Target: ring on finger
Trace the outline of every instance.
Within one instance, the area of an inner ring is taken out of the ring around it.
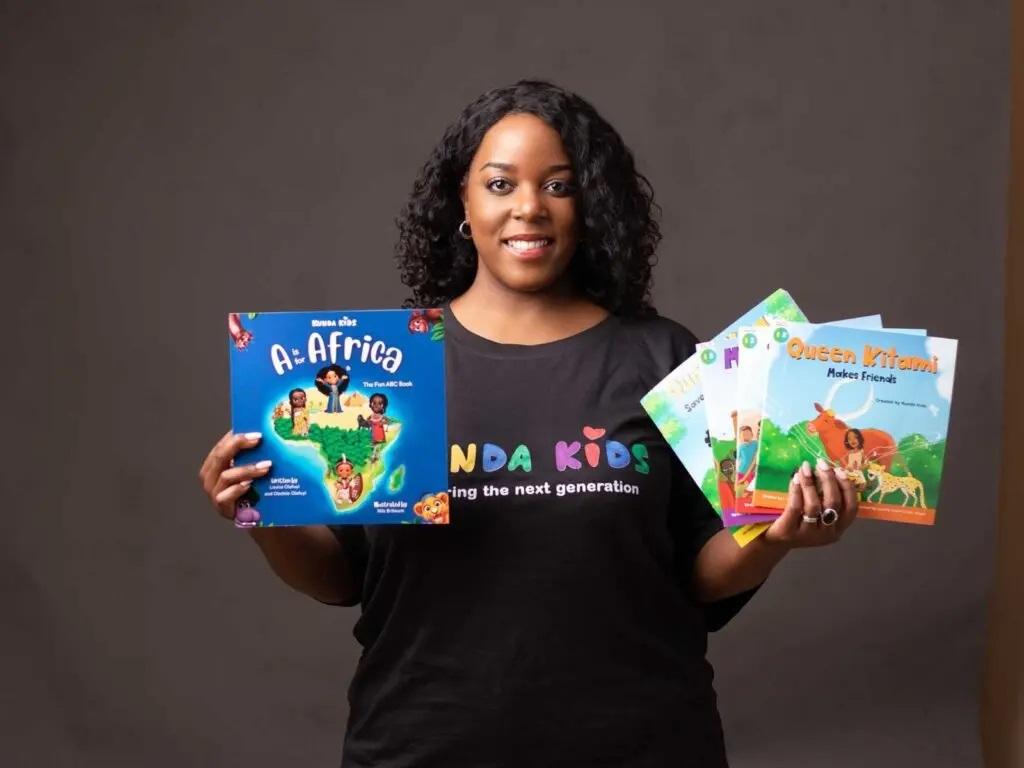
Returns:
[[[814,524],[814,525],[818,524],[821,519],[819,516],[812,516],[804,514],[802,518],[805,523]]]
[[[825,508],[822,512],[821,517],[821,521],[824,526],[831,526],[835,525],[839,518],[839,514],[834,508]]]

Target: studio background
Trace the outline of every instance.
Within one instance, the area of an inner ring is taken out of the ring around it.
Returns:
[[[4,3],[0,12],[0,241],[8,334],[4,356],[4,534],[0,539],[1,760],[7,765],[336,765],[347,715],[345,693],[359,650],[350,633],[356,610],[323,607],[278,583],[249,537],[219,519],[201,493],[195,471],[228,423],[225,313],[231,310],[396,306],[407,295],[392,262],[394,220],[426,155],[461,108],[482,91],[527,76],[546,77],[587,97],[624,135],[664,210],[655,299],[660,311],[706,338],[776,287],[787,286],[814,321],[881,311],[888,326],[920,326],[961,340],[942,501],[934,529],[863,521],[836,548],[792,553],[742,614],[710,641],[720,703],[733,766],[978,766],[977,711],[993,537],[1000,406],[1007,132],[1007,7],[1001,2],[663,2],[523,3],[498,9],[470,3],[188,2]]]

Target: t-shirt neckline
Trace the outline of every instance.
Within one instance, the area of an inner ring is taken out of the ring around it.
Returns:
[[[489,356],[507,358],[513,357],[518,358],[547,357],[566,353],[581,346],[590,344],[609,334],[614,325],[615,315],[611,313],[593,325],[567,337],[548,342],[530,345],[497,342],[479,335],[468,329],[458,320],[448,302],[444,306],[445,335],[447,340]]]

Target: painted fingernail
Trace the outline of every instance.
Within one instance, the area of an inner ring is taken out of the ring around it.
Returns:
[[[269,468],[272,464],[272,460],[263,460],[255,464],[255,469],[260,469],[260,470]]]
[[[838,479],[843,480],[847,480],[848,478],[847,474],[844,470],[840,468],[835,468],[834,473]]]
[[[829,469],[829,464],[822,458],[818,458],[817,463],[816,461],[816,466],[818,470],[825,470]]]
[[[247,479],[240,482],[239,485],[244,488],[248,488],[251,485],[252,481]]]
[[[804,476],[809,478],[812,477],[812,471],[809,462],[805,460],[802,464],[800,470]]]
[[[263,435],[259,432],[250,432],[244,434],[244,438],[248,440],[259,440]]]
[[[798,471],[794,473],[794,474],[791,480],[791,484],[795,486],[800,484],[800,472]]]

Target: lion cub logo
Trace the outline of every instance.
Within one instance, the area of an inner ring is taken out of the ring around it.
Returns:
[[[414,505],[414,511],[416,515],[423,519],[424,523],[437,524],[449,524],[449,495],[444,492],[436,494],[429,494],[424,496],[422,500]]]

